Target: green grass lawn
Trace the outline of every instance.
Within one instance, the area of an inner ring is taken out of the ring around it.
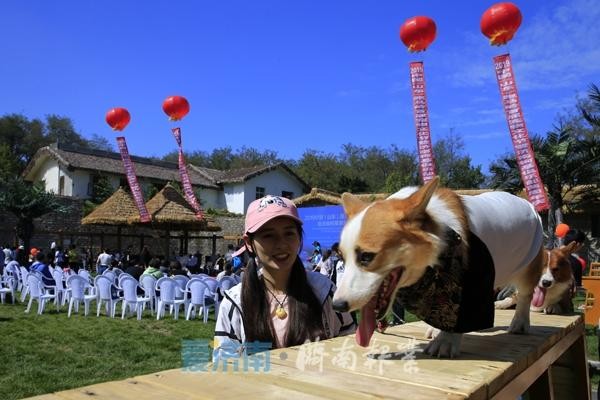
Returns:
[[[207,325],[198,320],[186,321],[184,316],[177,321],[168,316],[158,322],[147,311],[140,322],[133,316],[125,320],[108,318],[102,314],[97,318],[93,301],[93,314],[83,318],[83,306],[80,306],[80,314],[67,319],[66,306],[58,314],[52,303],[42,316],[36,315],[37,303],[33,305],[30,314],[24,314],[25,304],[0,304],[0,400],[15,399],[52,392],[169,369],[181,367],[181,339],[212,339],[214,331],[213,313]]]
[[[15,399],[79,387],[101,382],[116,380],[182,366],[181,349],[183,339],[212,339],[214,330],[214,320],[212,312],[208,325],[199,320],[187,321],[181,315],[178,322],[169,317],[157,321],[146,312],[141,322],[132,317],[125,320],[108,318],[102,314],[100,318],[95,316],[95,302],[90,316],[83,317],[83,305],[80,309],[80,315],[75,314],[69,319],[66,314],[66,306],[58,314],[52,304],[42,316],[35,315],[36,303],[29,314],[24,313],[25,305],[0,304],[0,400]],[[589,359],[598,360],[598,340],[595,327],[589,326],[586,330],[586,340]],[[407,312],[406,319],[409,323],[418,319]],[[595,388],[598,381],[597,375],[593,380]],[[582,299],[576,299],[575,304],[579,304]]]

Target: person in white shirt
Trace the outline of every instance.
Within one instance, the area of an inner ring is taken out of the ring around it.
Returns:
[[[113,258],[111,254],[109,253],[108,249],[104,249],[102,253],[98,256],[96,264],[96,270],[98,275],[101,275],[104,271],[108,269],[112,263]]]

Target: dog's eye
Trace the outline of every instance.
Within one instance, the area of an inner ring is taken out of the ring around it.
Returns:
[[[372,262],[376,255],[375,253],[369,252],[363,252],[359,251],[357,255],[357,257],[358,261],[361,266],[366,267]]]

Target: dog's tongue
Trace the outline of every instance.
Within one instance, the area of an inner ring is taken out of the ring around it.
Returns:
[[[375,303],[376,303],[375,299],[371,299],[361,310],[361,318],[356,335],[356,340],[357,344],[363,347],[367,347],[370,343],[370,339],[375,329]]]
[[[544,304],[546,289],[538,286],[536,286],[534,290],[533,298],[531,304],[535,307],[540,307]]]

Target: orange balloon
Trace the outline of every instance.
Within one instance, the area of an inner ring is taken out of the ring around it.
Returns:
[[[511,40],[518,29],[522,21],[522,16],[518,7],[509,2],[495,4],[486,10],[482,16],[480,23],[480,27],[483,34],[490,39],[490,44],[496,46],[504,45]]]
[[[181,120],[184,116],[188,114],[190,110],[190,105],[186,98],[179,96],[171,96],[164,100],[162,107],[164,112],[170,117],[170,120],[174,121]]]
[[[426,50],[429,45],[433,42],[436,36],[436,24],[431,18],[424,16],[416,16],[406,20],[401,27],[400,32],[400,37],[402,41],[408,48],[409,52],[417,52]]]
[[[121,131],[127,126],[130,121],[130,115],[127,109],[118,107],[112,109],[108,111],[105,117],[106,121],[111,128],[116,131]]]
[[[555,231],[555,235],[560,238],[566,237],[565,236],[570,229],[569,225],[562,223],[561,223],[557,225]]]

